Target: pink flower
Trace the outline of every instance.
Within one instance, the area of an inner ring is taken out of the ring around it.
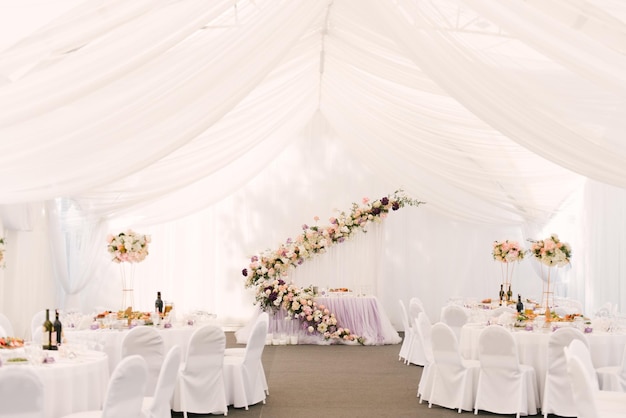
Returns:
[[[367,197],[363,197],[362,202],[363,204],[367,204],[369,202],[369,198]]]

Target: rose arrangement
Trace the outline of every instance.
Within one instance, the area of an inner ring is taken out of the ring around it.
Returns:
[[[531,240],[531,244],[530,253],[539,261],[543,264],[549,266],[556,266],[560,267],[569,264],[572,252],[570,245],[560,241],[556,234],[552,234],[549,238],[542,240],[535,241]]]
[[[302,225],[303,232],[294,239],[289,238],[275,250],[269,250],[251,257],[249,267],[242,269],[246,287],[257,286],[255,303],[259,304],[264,311],[284,308],[290,317],[300,320],[302,327],[310,333],[318,333],[326,339],[339,339],[364,343],[363,339],[351,333],[349,329],[340,327],[333,313],[323,306],[318,306],[313,299],[313,292],[309,289],[300,289],[294,284],[285,281],[290,268],[295,268],[314,256],[325,252],[330,246],[342,243],[358,231],[367,232],[367,226],[372,222],[381,222],[390,211],[395,211],[407,205],[416,206],[424,203],[407,197],[402,190],[397,190],[393,194],[371,202],[368,198],[364,198],[361,205],[353,203],[350,213],[341,212],[338,216],[329,218],[330,224],[324,227]],[[315,217],[316,222],[320,219]]]
[[[495,241],[493,245],[493,249],[492,254],[494,260],[504,263],[511,263],[517,261],[522,261],[524,257],[526,250],[523,249],[518,242],[514,241],[504,240],[506,241]]]
[[[127,230],[116,235],[115,236],[110,234],[107,237],[107,248],[112,257],[112,261],[116,263],[128,262],[135,263],[143,261],[148,254],[148,245],[151,241],[151,236],[137,233],[131,230]]]

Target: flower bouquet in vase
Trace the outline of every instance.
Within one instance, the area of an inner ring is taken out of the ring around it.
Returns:
[[[557,234],[551,234],[548,238],[541,240],[531,240],[531,245],[530,252],[539,263],[540,276],[544,282],[541,305],[545,310],[545,318],[546,322],[550,322],[552,318],[550,309],[554,304],[554,293],[552,286],[560,274],[555,269],[570,265],[570,260],[572,251],[570,245],[559,240]]]
[[[506,240],[504,241],[494,241],[493,246],[492,255],[494,260],[501,263],[501,276],[502,278],[500,292],[500,297],[501,303],[505,298],[508,302],[512,296],[511,284],[513,276],[515,264],[523,260],[526,251],[521,247],[519,243],[515,241]]]
[[[112,257],[112,261],[119,264],[122,283],[122,300],[121,309],[124,310],[133,306],[134,302],[134,282],[135,264],[144,260],[148,254],[148,245],[152,239],[149,235],[139,234],[131,230],[127,230],[116,235],[107,235],[107,250]]]

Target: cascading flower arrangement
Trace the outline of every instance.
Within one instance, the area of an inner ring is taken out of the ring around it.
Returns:
[[[131,230],[127,230],[116,235],[109,234],[107,237],[107,251],[111,254],[113,262],[118,263],[128,262],[131,263],[137,263],[143,261],[149,253],[148,252],[148,245],[151,241],[151,236],[137,233]]]
[[[248,267],[242,270],[242,275],[246,277],[245,288],[256,286],[256,302],[264,311],[275,311],[284,308],[290,317],[298,319],[309,333],[318,333],[326,339],[339,339],[364,343],[363,339],[351,333],[349,329],[340,327],[334,315],[323,306],[318,306],[314,299],[314,295],[310,288],[300,289],[295,284],[285,282],[290,268],[295,268],[316,255],[324,253],[330,246],[342,243],[358,231],[367,232],[367,226],[373,222],[381,222],[391,211],[395,211],[405,206],[418,206],[424,203],[406,196],[402,190],[397,190],[393,194],[371,202],[368,198],[364,198],[362,205],[353,202],[350,213],[341,212],[339,216],[329,218],[330,224],[325,227],[302,225],[303,232],[294,239],[289,238],[275,250],[267,250],[258,255],[252,256]],[[315,217],[316,222],[320,219]]]
[[[3,268],[6,266],[4,252],[5,254],[5,242],[4,237],[0,237],[0,267]]]

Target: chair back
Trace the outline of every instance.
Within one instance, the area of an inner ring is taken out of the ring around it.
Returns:
[[[588,346],[582,341],[575,339],[570,342],[567,353],[571,354],[570,355],[578,358],[583,366],[591,386],[596,390],[599,390],[599,383],[598,379]]]
[[[442,365],[447,365],[460,368],[463,368],[462,358],[460,352],[456,335],[450,326],[443,322],[438,322],[432,326],[431,333],[431,339],[434,362],[439,366]]]
[[[165,346],[164,341],[159,331],[153,327],[140,326],[131,329],[122,341],[121,352],[122,358],[132,355],[141,355],[146,362],[148,370],[148,375],[144,395],[149,397],[154,393],[165,355]]]
[[[419,337],[421,341],[425,356],[428,363],[432,364],[434,361],[431,338],[432,326],[428,317],[425,312],[420,312],[416,321],[416,326],[418,331]]]
[[[6,334],[5,336],[11,336],[15,337],[14,329],[11,322],[8,318],[7,316],[2,313],[0,313],[0,327],[3,328]]]
[[[411,298],[409,302],[409,324],[413,324],[417,318],[419,313],[425,311],[422,303],[416,298]]]
[[[141,355],[132,355],[122,359],[115,368],[110,378],[103,406],[101,418],[141,417],[143,399],[148,372],[146,362]]]
[[[171,399],[173,395],[178,376],[178,372],[181,361],[182,351],[180,345],[174,345],[167,353],[157,380],[156,387],[146,412],[147,418],[171,418]]]
[[[450,327],[454,332],[458,340],[460,340],[461,329],[468,321],[469,317],[464,308],[458,305],[448,305],[443,308],[441,318],[441,322],[442,322],[450,326]]]
[[[403,328],[405,335],[411,331],[409,323],[410,325],[408,314],[404,303],[400,298],[399,303],[401,310],[401,317]]]
[[[478,355],[481,369],[489,369],[519,371],[519,362],[517,346],[513,336],[509,331],[502,327],[497,325],[490,325],[481,332],[478,343]]]
[[[262,354],[264,350],[268,327],[263,321],[260,321],[255,324],[245,349],[243,363],[244,367],[248,370],[254,370],[258,368],[261,361]]]
[[[26,367],[4,367],[0,374],[0,417],[5,418],[45,418],[44,392],[44,387],[42,381],[33,371]]]
[[[548,373],[566,376],[567,374],[567,365],[566,360],[563,354],[563,348],[569,346],[573,340],[580,340],[588,349],[588,343],[586,338],[582,331],[571,327],[558,329],[549,336],[548,343]]]
[[[598,412],[593,386],[589,379],[582,361],[576,355],[569,355],[567,347],[565,349],[567,365],[567,370],[571,386],[573,393],[574,403],[578,418],[601,418]]]
[[[4,329],[1,324],[0,327],[0,338],[4,338],[9,336],[5,329]]]
[[[40,342],[42,337],[42,329],[45,318],[45,310],[40,310],[34,314],[31,320],[31,340],[33,341]]]

